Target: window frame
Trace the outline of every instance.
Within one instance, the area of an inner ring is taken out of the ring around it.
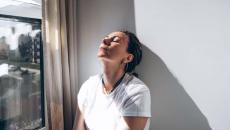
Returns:
[[[41,93],[41,106],[43,109],[41,111],[41,115],[43,120],[42,121],[42,126],[40,127],[35,128],[32,130],[47,130],[50,128],[48,128],[47,111],[47,106],[45,90],[44,75],[44,59],[43,55],[44,45],[43,46],[44,42],[42,36],[42,35],[41,36],[40,53],[40,73]],[[18,22],[33,23],[40,24],[41,26],[41,34],[42,34],[43,28],[42,27],[42,19],[34,18],[24,17],[20,16],[10,15],[0,14],[0,19],[3,18]]]

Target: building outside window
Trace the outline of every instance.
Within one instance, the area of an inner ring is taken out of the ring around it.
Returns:
[[[15,130],[34,129],[38,129],[43,128],[45,124],[44,107],[45,109],[44,100],[43,58],[42,42],[41,33],[41,18],[33,18],[29,15],[25,16],[26,12],[22,15],[18,15],[16,11],[14,15],[13,10],[4,10],[4,8],[10,9],[11,5],[2,6],[8,4],[0,0],[0,130]],[[25,10],[33,7],[39,10],[37,1],[27,0],[28,3],[18,1],[15,0],[18,4],[18,8],[24,8],[24,11],[34,11],[32,10]],[[14,0],[10,0],[5,0],[9,2],[14,2]]]

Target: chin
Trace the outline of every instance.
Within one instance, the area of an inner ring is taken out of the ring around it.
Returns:
[[[111,62],[111,58],[110,60],[107,56],[98,56],[98,58],[99,58],[101,62]]]

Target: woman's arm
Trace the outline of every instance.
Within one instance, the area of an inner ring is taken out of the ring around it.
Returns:
[[[77,113],[77,126],[75,130],[87,130],[86,127],[84,120],[84,116],[83,115],[79,109],[79,108],[78,106]]]
[[[148,119],[148,117],[123,117],[123,121],[124,125],[123,130],[144,130],[146,123]]]

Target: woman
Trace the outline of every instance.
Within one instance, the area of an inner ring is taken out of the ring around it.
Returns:
[[[114,32],[110,34],[103,39],[98,51],[98,57],[101,61],[103,66],[103,74],[98,75],[90,77],[82,86],[79,92],[78,97],[78,105],[79,109],[77,130],[81,130],[145,130],[149,130],[149,119],[151,116],[151,108],[150,93],[148,87],[140,80],[131,73],[134,71],[136,65],[140,63],[142,56],[141,44],[138,39],[133,33],[126,31],[120,31],[118,32]]]

